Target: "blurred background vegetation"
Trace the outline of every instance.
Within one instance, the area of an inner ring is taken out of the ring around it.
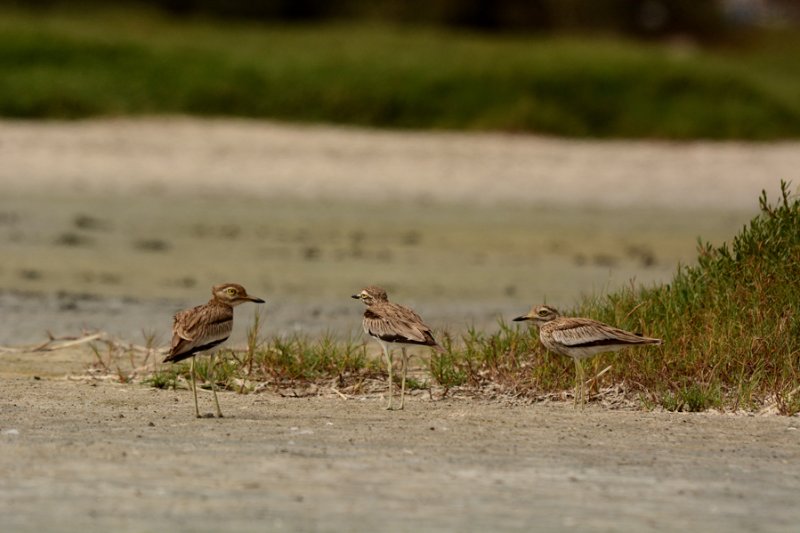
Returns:
[[[23,118],[67,118],[172,113],[353,124],[380,127],[520,131],[580,137],[767,139],[800,138],[800,33],[797,28],[799,2],[792,0],[402,0],[326,2],[322,0],[147,0],[116,2],[37,0],[0,2],[0,116]]]
[[[781,18],[791,20],[798,8],[794,0],[560,0],[345,0],[335,2],[320,0],[121,0],[114,5],[143,6],[157,9],[177,17],[202,16],[217,18],[271,21],[313,21],[355,19],[466,28],[495,32],[546,32],[569,30],[610,31],[642,37],[660,37],[670,35],[684,35],[707,41],[718,40],[737,25]],[[80,2],[57,0],[4,0],[3,4],[39,8],[81,6],[85,8],[108,6],[109,2],[85,0]]]

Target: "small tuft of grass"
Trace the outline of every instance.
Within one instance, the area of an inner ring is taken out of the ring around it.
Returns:
[[[780,414],[787,416],[794,416],[800,413],[800,385],[791,391],[780,390],[775,392],[774,396],[775,404]]]
[[[442,347],[445,349],[441,352],[434,352],[431,356],[429,363],[429,367],[430,373],[434,381],[444,388],[442,397],[446,396],[451,388],[462,385],[466,382],[467,378],[466,374],[462,369],[460,363],[462,358],[454,351],[452,339],[450,335],[445,333],[443,337]]]
[[[285,338],[274,337],[255,352],[254,366],[258,374],[278,382],[293,382],[307,380],[328,379],[333,376],[343,379],[365,372],[376,372],[379,367],[375,362],[368,359],[365,344],[356,342],[352,338],[341,341],[329,332],[316,341],[300,336]]]
[[[700,412],[712,408],[720,407],[722,403],[722,399],[720,394],[720,390],[715,388],[708,389],[696,383],[692,383],[676,391],[668,391],[661,397],[661,406],[668,411],[679,412]]]
[[[406,389],[411,390],[427,390],[430,388],[430,384],[428,380],[421,380],[413,377],[407,376],[406,381]]]
[[[174,390],[177,389],[179,372],[173,367],[164,368],[156,370],[148,377],[143,380],[143,384],[160,389],[170,389]]]

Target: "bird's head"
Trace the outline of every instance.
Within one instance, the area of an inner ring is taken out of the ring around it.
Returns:
[[[541,305],[539,306],[533,306],[528,314],[514,318],[513,321],[533,321],[538,327],[557,318],[561,315],[559,313],[555,308],[545,305]]]
[[[228,304],[232,307],[244,302],[264,303],[265,300],[249,295],[244,287],[238,284],[232,283],[227,283],[212,287],[212,294],[215,300]]]
[[[377,302],[385,302],[389,300],[385,289],[377,286],[368,286],[363,289],[357,294],[350,296],[355,299],[359,299],[368,306],[372,305]]]

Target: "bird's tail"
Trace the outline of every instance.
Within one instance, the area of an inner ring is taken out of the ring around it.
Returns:
[[[640,343],[644,344],[660,345],[664,343],[662,339],[646,337],[640,332],[635,332],[635,336],[640,338]]]
[[[163,359],[162,363],[176,363],[189,358],[195,354],[193,353],[180,353],[176,354],[169,354]]]

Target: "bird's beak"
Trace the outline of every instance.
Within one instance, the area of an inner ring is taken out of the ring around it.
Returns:
[[[522,315],[524,316],[520,316],[513,319],[513,321],[518,321],[516,322],[522,321],[526,321],[531,319],[531,317],[527,315]]]
[[[260,303],[258,304],[265,303],[265,300],[262,299],[257,297],[251,296],[247,295],[249,296],[244,297],[245,299],[254,303]]]
[[[351,294],[351,298],[356,299],[360,299],[360,295],[356,294],[352,295]]]

